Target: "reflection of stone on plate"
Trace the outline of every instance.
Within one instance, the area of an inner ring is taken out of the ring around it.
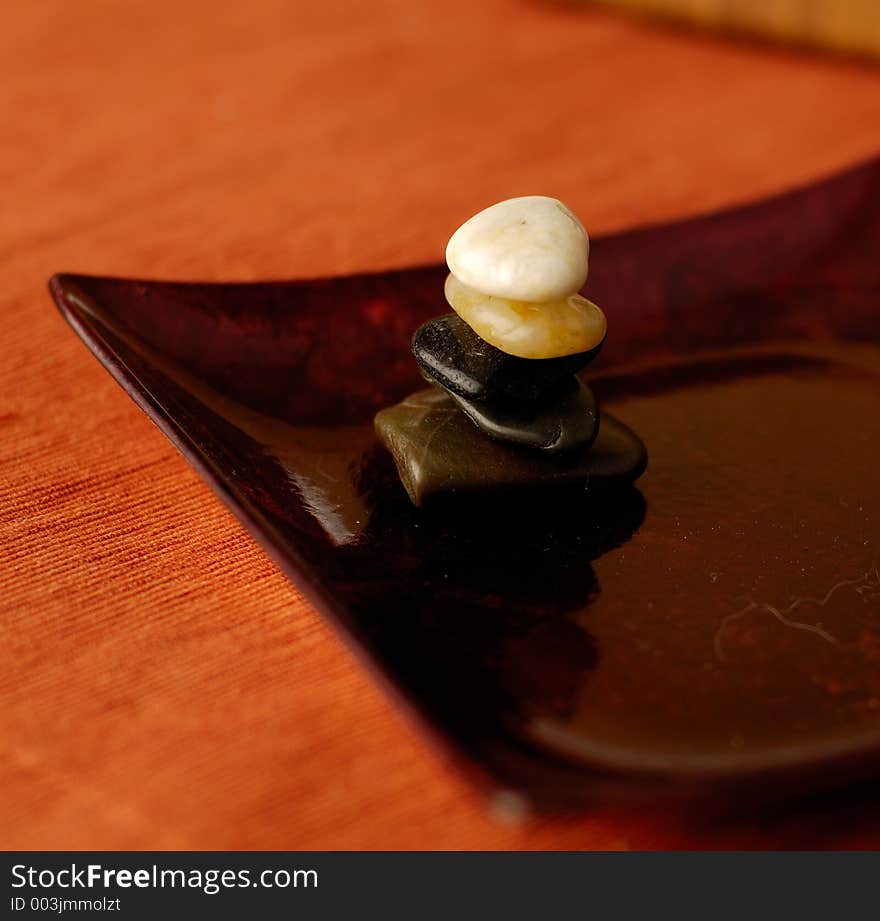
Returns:
[[[378,413],[375,420],[376,432],[393,457],[402,482],[413,502],[420,507],[440,498],[480,496],[513,490],[522,492],[550,489],[600,490],[606,486],[631,483],[643,472],[647,459],[644,445],[632,431],[611,416],[605,415],[595,442],[588,450],[556,456],[550,456],[501,443],[486,436],[459,410],[447,394],[433,388],[415,393],[401,402]]]

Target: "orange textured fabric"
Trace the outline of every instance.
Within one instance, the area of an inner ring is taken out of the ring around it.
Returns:
[[[45,279],[58,270],[183,279],[251,279],[336,273],[437,261],[450,232],[463,218],[496,199],[538,191],[570,202],[594,233],[701,212],[778,191],[865,157],[880,148],[880,71],[868,64],[657,29],[611,15],[513,0],[294,4],[281,0],[246,3],[80,0],[14,1],[4,7],[0,44],[1,132],[0,278],[5,324],[0,346],[0,732],[2,740],[1,845],[38,848],[485,848],[863,847],[880,845],[880,800],[874,792],[850,792],[774,815],[719,823],[680,812],[610,809],[512,826],[498,823],[459,775],[438,759],[185,463],[86,351],[49,302]]]

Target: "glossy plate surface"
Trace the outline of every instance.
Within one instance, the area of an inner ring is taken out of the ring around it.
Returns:
[[[536,805],[564,805],[618,795],[771,796],[850,781],[880,769],[880,165],[874,162],[782,198],[696,220],[596,239],[587,293],[609,316],[609,341],[586,375],[601,404],[637,431],[649,446],[649,468],[636,489],[577,507],[502,505],[425,513],[412,507],[371,427],[374,412],[424,385],[408,345],[418,324],[445,312],[442,266],[326,280],[240,284],[164,283],[65,275],[52,279],[52,294],[65,316],[93,352],[390,688],[490,791],[515,791]]]

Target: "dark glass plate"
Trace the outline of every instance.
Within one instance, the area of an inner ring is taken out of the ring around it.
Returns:
[[[637,489],[574,507],[507,504],[424,513],[411,506],[370,425],[376,411],[424,385],[408,348],[412,332],[426,318],[445,313],[442,266],[331,279],[247,284],[184,284],[59,275],[50,284],[59,308],[96,356],[390,688],[490,791],[512,792],[539,806],[564,805],[612,796],[774,797],[872,776],[880,764],[880,160],[784,197],[705,218],[595,240],[588,294],[605,308],[611,326],[605,350],[587,376],[601,403],[645,438],[651,462]]]

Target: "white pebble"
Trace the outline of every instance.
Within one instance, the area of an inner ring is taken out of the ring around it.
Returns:
[[[474,215],[453,234],[447,246],[446,258],[450,271],[467,287],[488,295],[526,302],[542,302],[560,299],[577,292],[586,281],[588,270],[589,241],[586,231],[572,211],[556,199],[544,196],[526,196],[502,201]]]

